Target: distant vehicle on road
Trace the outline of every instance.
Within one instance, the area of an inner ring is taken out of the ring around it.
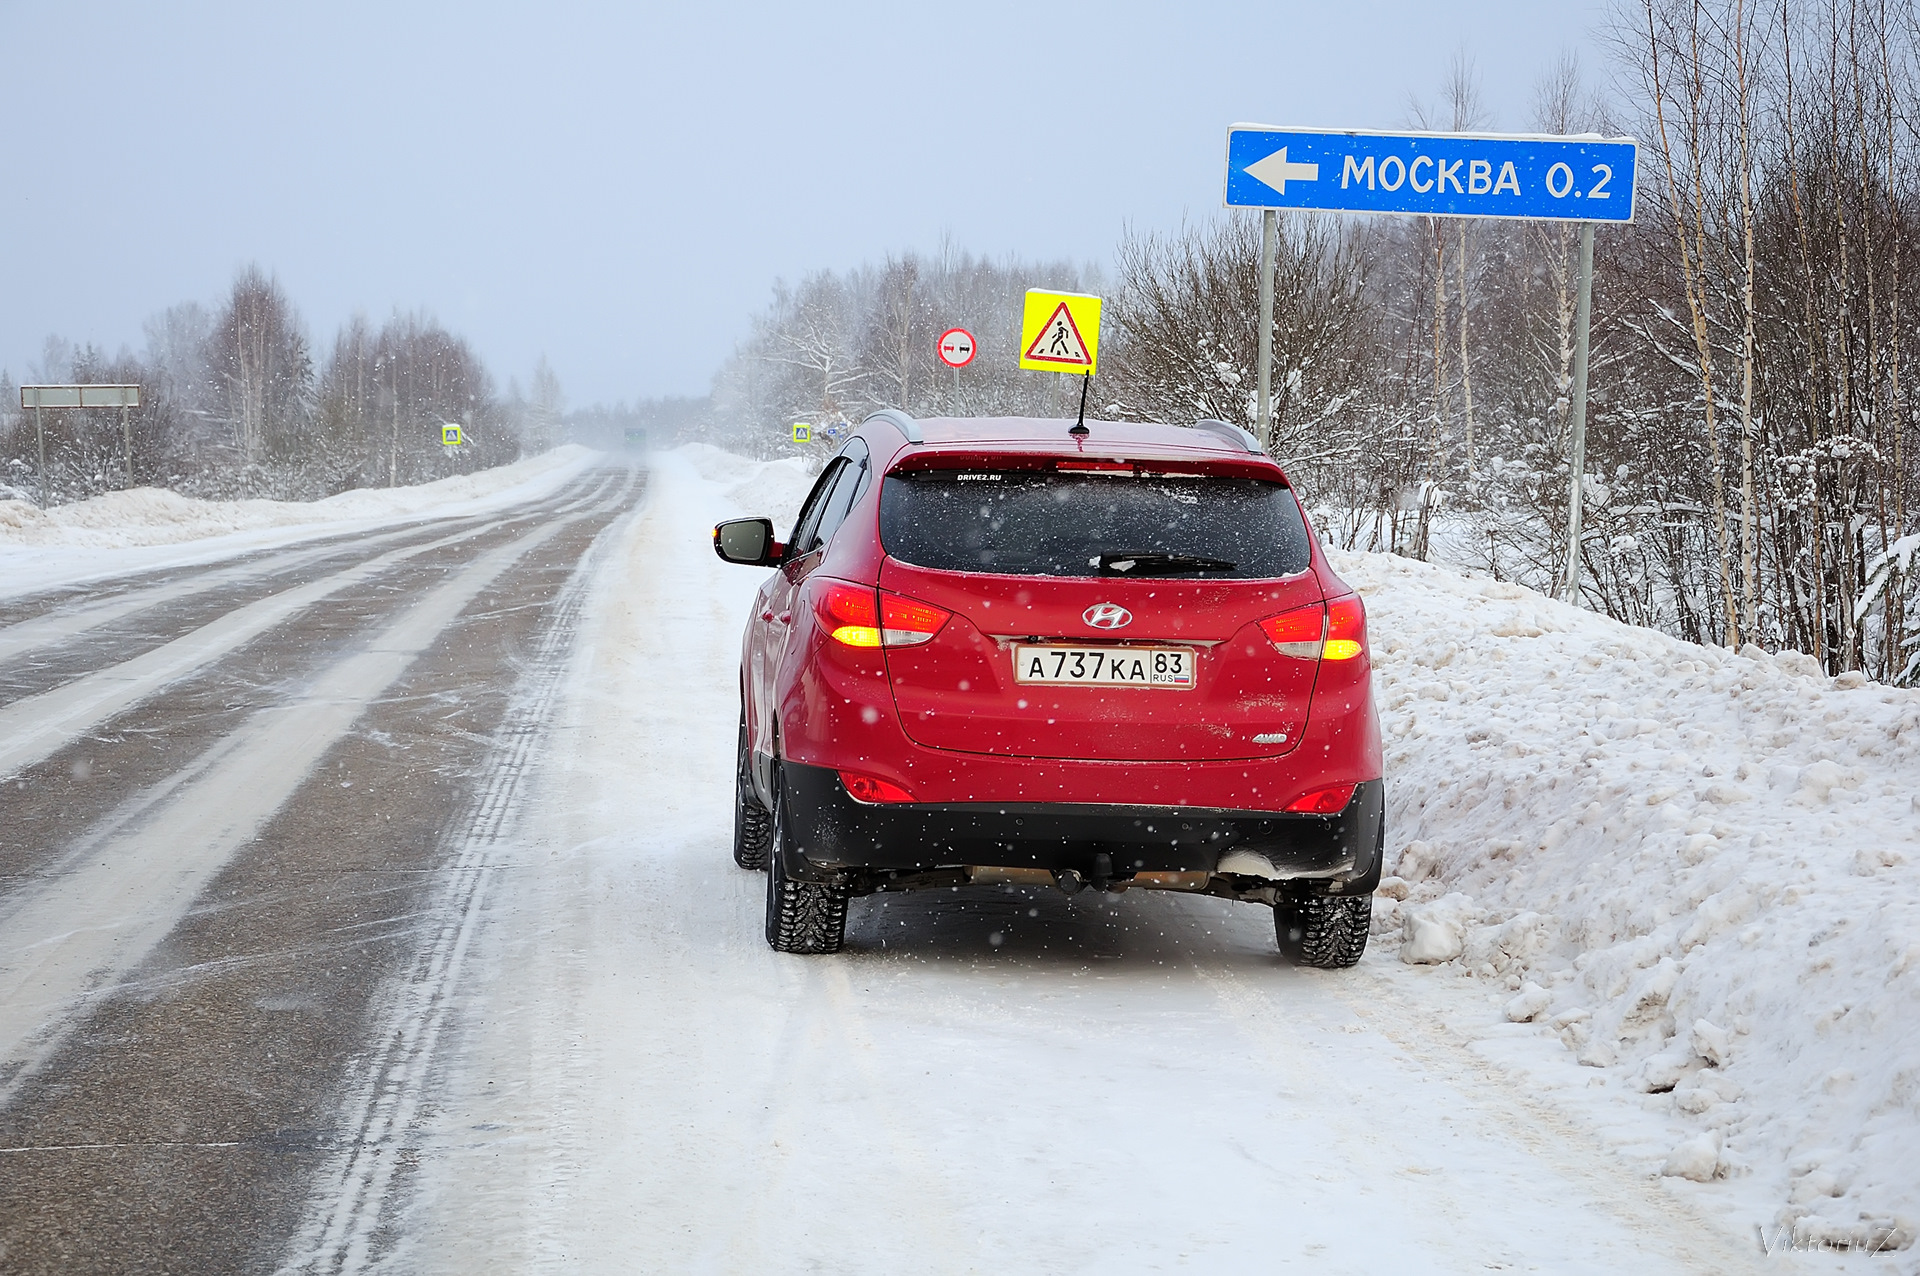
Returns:
[[[1350,967],[1363,953],[1384,838],[1382,758],[1361,599],[1331,571],[1286,475],[1242,429],[1209,420],[1190,427],[1014,418],[918,420],[891,409],[867,420],[828,462],[784,543],[768,519],[731,520],[714,528],[714,549],[725,561],[775,568],[759,592],[743,640],[733,855],[742,867],[768,869],[766,938],[777,951],[823,953],[842,947],[849,899],[874,892],[995,883],[1191,891],[1273,906],[1280,947],[1311,966]]]
[[[632,451],[646,451],[648,446],[648,434],[646,429],[642,427],[625,427],[623,433],[623,440],[626,449]]]

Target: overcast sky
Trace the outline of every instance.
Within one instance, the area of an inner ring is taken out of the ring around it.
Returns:
[[[942,3],[420,3],[332,0],[303,4],[0,0],[0,88],[9,188],[0,210],[0,365],[24,380],[47,335],[137,349],[145,317],[180,300],[215,301],[248,261],[279,275],[322,349],[344,317],[422,308],[473,342],[503,383],[547,354],[573,403],[700,392],[776,279],[952,241],[980,254],[1107,261],[1124,227],[1159,229],[1218,214],[1227,124],[1402,127],[1411,97],[1435,98],[1456,49],[1474,58],[1495,128],[1526,129],[1534,81],[1564,50],[1577,52],[1594,80],[1608,71],[1594,36],[1599,0],[1409,0],[1151,4],[1032,0]]]

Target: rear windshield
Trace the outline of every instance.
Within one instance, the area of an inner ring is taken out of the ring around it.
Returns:
[[[901,561],[932,569],[1023,575],[1074,577],[1130,575],[1198,579],[1272,578],[1302,573],[1311,563],[1308,536],[1297,501],[1285,486],[1261,480],[1210,476],[1149,476],[1032,472],[930,470],[889,474],[881,490],[880,529],[885,551]]]

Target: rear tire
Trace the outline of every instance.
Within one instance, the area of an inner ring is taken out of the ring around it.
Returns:
[[[748,767],[750,758],[744,714],[740,724],[736,771],[736,793],[734,815],[733,859],[742,869],[757,870],[766,868],[772,832],[772,817],[755,795],[751,786]]]
[[[790,844],[782,786],[776,773],[772,835],[767,856],[766,939],[775,951],[800,954],[829,954],[842,950],[850,892],[844,884],[803,882],[787,877],[783,861]]]
[[[1352,896],[1331,896],[1311,895],[1279,900],[1274,907],[1276,935],[1282,953],[1298,963],[1320,969],[1344,969],[1356,965],[1366,949],[1371,917],[1371,895]]]

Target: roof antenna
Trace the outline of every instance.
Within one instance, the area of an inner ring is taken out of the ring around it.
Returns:
[[[1085,412],[1088,390],[1092,379],[1090,374],[1083,376],[1082,392],[1080,399],[1078,417],[1074,426],[1070,427],[1069,434],[1083,438],[1091,433],[1085,422]]]

